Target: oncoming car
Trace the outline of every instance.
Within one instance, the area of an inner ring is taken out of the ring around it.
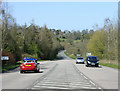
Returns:
[[[97,61],[99,61],[96,56],[88,56],[86,60],[86,67],[90,66],[94,66],[98,67],[99,66],[99,62]]]
[[[83,63],[84,65],[84,58],[82,57],[77,57],[76,60],[76,64],[79,63]]]
[[[22,73],[26,71],[32,71],[39,72],[39,68],[40,69],[38,66],[39,62],[38,64],[36,60],[25,60],[25,62],[20,65],[20,73]]]

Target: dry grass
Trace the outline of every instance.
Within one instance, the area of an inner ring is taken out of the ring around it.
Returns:
[[[100,65],[106,66],[118,69],[120,69],[120,65],[119,67],[118,62],[117,60],[101,60],[99,61]]]
[[[105,63],[113,64],[118,65],[118,60],[107,60],[103,59],[105,60],[100,60],[100,62]]]

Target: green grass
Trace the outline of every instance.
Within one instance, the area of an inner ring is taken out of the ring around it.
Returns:
[[[68,56],[67,52],[63,52],[67,55]]]
[[[116,65],[118,64],[108,63],[107,63],[99,62],[99,64],[104,66],[111,67],[116,69],[120,69],[120,66]]]
[[[69,55],[65,52],[64,52],[67,56],[73,59],[76,59],[76,56],[72,55]]]
[[[3,72],[14,69],[20,66],[20,64],[15,64],[17,65],[6,65],[2,66],[2,72]]]
[[[74,42],[80,42],[82,40],[74,40]]]
[[[2,68],[2,72],[5,72],[16,68],[20,66],[21,63],[23,63],[23,61],[19,61],[14,65],[3,65]]]
[[[66,41],[67,39],[60,38],[60,41]]]
[[[72,55],[69,55],[70,58],[75,59],[76,59],[76,57]]]

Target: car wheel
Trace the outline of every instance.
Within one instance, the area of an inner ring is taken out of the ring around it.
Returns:
[[[78,64],[78,62],[75,63]]]
[[[95,65],[95,67],[99,67],[99,65]]]
[[[84,65],[84,62],[83,63]]]
[[[20,73],[23,73],[25,71],[21,70],[20,69]]]
[[[39,69],[38,69],[34,72],[38,73],[39,71]]]
[[[88,67],[88,65],[85,66]]]

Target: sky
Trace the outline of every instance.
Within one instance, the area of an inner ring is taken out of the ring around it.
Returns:
[[[116,2],[9,2],[8,4],[10,8],[10,12],[16,20],[17,24],[22,25],[26,24],[25,23],[29,26],[31,23],[33,19],[35,24],[41,26],[39,27],[44,26],[45,23],[49,29],[60,29],[64,31],[65,30],[78,30],[89,29],[87,30],[93,29],[93,26],[98,25],[98,27],[103,27],[104,23],[104,20],[107,18],[111,18],[109,19],[113,20],[117,19],[118,13],[118,3]]]

